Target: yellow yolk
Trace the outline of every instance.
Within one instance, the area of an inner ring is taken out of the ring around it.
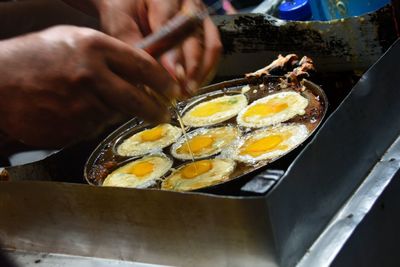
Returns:
[[[270,102],[257,104],[251,107],[245,112],[244,117],[260,116],[263,117],[270,116],[270,115],[278,113],[288,108],[288,104],[286,103],[271,103],[271,100]]]
[[[212,168],[212,164],[211,161],[207,160],[201,160],[203,161],[199,161],[192,163],[191,163],[186,166],[181,170],[182,176],[182,178],[189,179],[195,178],[196,177],[207,172]]]
[[[140,162],[136,164],[135,164],[127,170],[127,173],[133,174],[138,177],[142,177],[147,175],[154,171],[154,164],[150,162]]]
[[[190,151],[195,154],[196,154],[207,148],[210,148],[214,141],[215,140],[211,137],[207,136],[195,136],[190,140],[186,144],[186,142],[176,151],[179,153],[186,153],[184,154],[190,153]]]
[[[273,150],[279,146],[284,140],[284,138],[280,135],[272,135],[256,140],[247,142],[241,149],[240,154],[243,155],[252,155],[250,156],[256,157],[266,153]]]
[[[163,137],[163,130],[161,126],[157,126],[157,127],[147,130],[143,131],[141,135],[140,136],[142,140],[143,141],[148,142],[155,141]]]
[[[229,102],[212,102],[205,104],[205,105],[194,108],[191,114],[196,117],[207,117],[215,114],[221,112],[228,110],[231,105]]]

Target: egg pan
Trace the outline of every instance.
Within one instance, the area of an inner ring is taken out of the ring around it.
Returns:
[[[305,79],[298,85],[288,87],[284,85],[281,76],[265,76],[259,77],[236,79],[215,84],[202,88],[197,95],[186,101],[177,103],[177,108],[182,116],[195,105],[202,102],[225,95],[232,95],[244,93],[248,99],[249,104],[258,99],[278,92],[289,91],[294,91],[298,92],[309,100],[309,104],[306,109],[304,115],[299,115],[286,122],[287,124],[294,123],[304,124],[308,128],[309,134],[307,138],[302,144],[310,137],[322,121],[327,111],[328,103],[327,98],[323,90],[315,84]],[[129,162],[140,157],[129,157],[121,156],[116,153],[116,148],[122,141],[136,133],[155,126],[147,123],[139,118],[133,118],[113,132],[100,143],[90,156],[85,165],[84,172],[85,179],[89,184],[98,186],[102,184],[107,175],[116,169]],[[193,191],[199,191],[214,192],[228,188],[235,184],[243,184],[260,171],[275,161],[280,162],[287,160],[292,161],[294,155],[300,148],[301,144],[287,152],[283,155],[272,160],[258,162],[254,164],[246,164],[238,162],[234,171],[230,176],[228,180],[210,186],[195,190]],[[173,161],[173,169],[191,161],[184,161],[173,158],[170,152],[171,145],[161,151],[169,156]],[[236,116],[234,118],[210,127],[229,125],[236,125]],[[179,123],[175,115],[174,110],[171,110],[172,117],[171,124],[175,126],[179,127]],[[189,132],[196,128],[187,126],[186,131]],[[156,189],[160,188],[160,182],[152,188]],[[166,177],[172,172],[170,171],[162,178]],[[248,90],[244,91],[242,90],[246,86]],[[250,130],[246,129],[246,134]]]

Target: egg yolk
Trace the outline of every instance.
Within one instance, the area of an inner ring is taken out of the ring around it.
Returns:
[[[181,170],[182,176],[183,178],[187,179],[191,179],[196,177],[207,172],[212,168],[212,164],[210,160],[201,160],[203,161],[199,161],[191,163],[187,165]]]
[[[257,104],[251,107],[245,112],[244,117],[260,116],[263,117],[269,116],[280,112],[288,108],[288,104],[286,103],[271,103],[271,100],[270,102]]]
[[[215,114],[221,112],[223,112],[229,109],[231,105],[232,104],[228,101],[224,102],[211,102],[198,107],[194,108],[192,112],[191,111],[192,116],[199,117],[207,117]]]
[[[177,151],[179,153],[184,153],[186,154],[192,152],[193,154],[197,154],[204,150],[205,149],[207,149],[211,147],[214,141],[213,137],[207,136],[196,136],[189,140],[190,141],[184,143]]]
[[[158,140],[163,137],[163,129],[161,126],[157,126],[157,127],[143,131],[141,135],[140,134],[142,141],[149,142]]]
[[[240,153],[242,155],[250,155],[254,157],[256,157],[271,151],[275,149],[283,142],[284,138],[280,135],[272,135],[263,138],[245,143],[243,147],[241,148]]]
[[[147,175],[154,171],[154,164],[150,162],[140,162],[136,164],[135,163],[132,167],[131,166],[127,172],[131,174],[133,174],[138,177],[142,177]]]

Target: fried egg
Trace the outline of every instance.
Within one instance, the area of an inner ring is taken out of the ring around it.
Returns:
[[[192,159],[192,154],[194,159],[198,159],[208,157],[216,154],[221,152],[221,150],[225,148],[234,142],[240,135],[240,131],[236,127],[230,126],[224,126],[226,127],[208,128],[201,128],[191,132],[187,134],[187,137],[183,136],[173,145],[171,149],[171,153],[174,157],[179,159],[186,160]]]
[[[247,163],[254,163],[263,160],[271,160],[283,155],[301,143],[308,137],[309,133],[307,127],[301,124],[293,124],[283,125],[284,124],[262,129],[252,132],[240,140],[235,146],[233,154],[233,158],[239,161]]]
[[[194,190],[205,187],[209,186],[228,180],[230,175],[234,170],[236,166],[235,161],[228,159],[208,159],[192,162],[182,166],[165,179],[162,183],[161,188],[165,190],[182,191],[187,191]]]
[[[156,151],[158,151],[170,145],[176,141],[182,134],[182,130],[180,128],[173,126],[169,124],[161,124],[153,128],[145,130],[135,134],[127,139],[123,141],[123,143],[117,147],[117,154],[124,156],[139,156]]]
[[[147,156],[137,160],[130,162],[123,166],[117,169],[107,176],[103,183],[103,186],[128,187],[133,188],[146,188],[155,185],[157,181],[161,176],[165,175],[167,171],[171,168],[173,163],[172,160],[163,154]]]
[[[282,92],[273,94],[257,100],[250,104],[247,108],[240,112],[237,118],[237,122],[240,126],[256,128],[259,128],[284,122],[296,116],[305,114],[305,109],[308,105],[308,99],[295,92]]]
[[[216,98],[209,101],[203,102],[197,105],[184,114],[182,119],[184,124],[188,126],[199,127],[213,125],[225,121],[234,117],[243,109],[246,107],[248,102],[246,96],[242,94],[236,95],[227,95]]]

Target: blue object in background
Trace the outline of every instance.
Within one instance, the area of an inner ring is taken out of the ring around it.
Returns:
[[[330,1],[328,0],[310,0],[310,4],[313,15],[313,19],[316,20],[323,21],[330,20],[329,18],[328,20],[327,14],[325,14],[323,1],[324,2]],[[325,3],[325,6],[330,5],[327,3]]]
[[[304,21],[305,20],[322,20],[322,21],[356,16],[360,16],[366,13],[375,11],[390,3],[390,0],[287,0],[282,2],[278,8],[279,16],[281,19],[288,20]]]
[[[362,15],[366,13],[375,11],[390,3],[390,0],[309,0],[311,7],[313,15],[313,20],[329,20],[349,17]]]
[[[279,17],[284,20],[302,21],[311,20],[312,18],[312,11],[311,6],[308,0],[286,0],[281,3],[278,8],[279,12]]]

